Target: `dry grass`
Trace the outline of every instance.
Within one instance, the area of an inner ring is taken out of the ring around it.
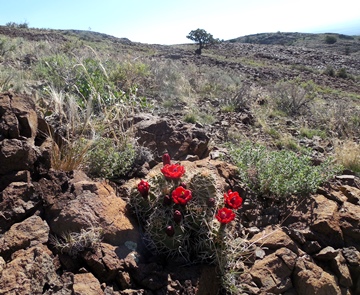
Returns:
[[[343,167],[351,170],[357,173],[360,173],[360,144],[350,140],[346,140],[342,142],[337,142],[335,145],[335,150],[336,158],[337,162],[343,166]]]

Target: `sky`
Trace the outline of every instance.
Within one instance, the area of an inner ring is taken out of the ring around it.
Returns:
[[[186,0],[60,0],[0,0],[0,25],[5,25],[10,22],[21,24],[26,22],[32,28],[89,30],[114,36],[120,38],[124,37],[136,42],[155,44],[179,44],[192,42],[186,37],[190,31],[200,28],[205,30],[216,38],[227,40],[251,34],[271,32],[290,32],[321,33],[330,32],[353,35],[360,35],[360,0],[344,0],[340,1],[318,0]]]

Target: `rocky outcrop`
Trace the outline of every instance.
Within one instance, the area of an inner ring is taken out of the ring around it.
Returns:
[[[174,118],[163,118],[150,115],[138,115],[134,120],[135,135],[138,139],[139,144],[146,146],[156,155],[157,155],[158,161],[164,153],[169,153],[174,160],[183,160],[188,158],[199,159],[207,157],[209,153],[209,147],[210,135],[198,124],[191,124],[182,122]]]
[[[80,171],[55,171],[49,168],[49,158],[51,146],[46,138],[36,130],[38,123],[34,117],[34,106],[29,97],[23,97],[8,93],[0,95],[0,130],[0,294],[218,294],[219,287],[216,267],[209,265],[182,265],[181,257],[168,260],[153,256],[142,244],[141,231],[128,207],[126,193],[138,180],[134,178],[117,190],[107,183],[92,180]],[[360,189],[357,184],[358,178],[341,177],[319,189],[317,193],[306,197],[292,197],[280,200],[263,199],[253,195],[241,186],[234,166],[207,157],[209,139],[199,126],[176,123],[156,118],[147,118],[135,124],[144,145],[148,145],[158,152],[169,151],[179,159],[192,155],[193,162],[183,162],[188,169],[198,169],[216,176],[216,184],[219,192],[229,188],[239,191],[244,199],[243,207],[238,210],[237,223],[233,228],[242,237],[247,237],[246,259],[232,266],[244,294],[345,294],[354,295],[360,293]],[[165,130],[170,139],[162,138],[160,130]],[[148,173],[154,174],[159,165]]]

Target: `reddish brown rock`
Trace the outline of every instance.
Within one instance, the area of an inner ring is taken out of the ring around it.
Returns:
[[[201,159],[207,156],[209,152],[208,144],[210,140],[209,136],[201,126],[185,123],[172,118],[162,118],[154,116],[147,114],[149,115],[140,115],[134,119],[136,123],[134,127],[136,131],[135,135],[138,139],[139,144],[143,145],[149,148],[154,152],[160,154],[160,158],[163,153],[169,153],[172,158],[178,160],[184,160],[189,155],[194,155]]]
[[[105,183],[94,182],[89,180],[80,180],[81,176],[74,176],[80,178],[73,181],[73,187],[75,198],[66,201],[62,200],[62,207],[55,204],[51,207],[59,208],[55,211],[49,212],[49,224],[53,232],[60,236],[66,232],[80,232],[81,229],[93,227],[99,227],[103,229],[103,238],[104,242],[117,246],[123,247],[123,253],[124,257],[132,250],[127,248],[126,243],[130,241],[140,246],[141,241],[139,232],[133,220],[129,219],[126,202],[117,196],[111,186]]]
[[[310,229],[315,232],[315,238],[323,247],[330,246],[337,248],[344,246],[343,235],[339,223],[338,204],[335,202],[328,199],[322,195],[316,195],[312,197],[315,201],[314,212],[313,211],[314,217],[313,222],[310,226]]]
[[[30,143],[33,143],[35,137],[37,132],[37,118],[35,102],[31,96],[17,95],[10,93],[4,93],[0,95],[0,133],[3,138],[0,138],[0,140],[4,138],[13,139],[27,138],[31,140]]]
[[[24,222],[14,224],[0,239],[0,255],[4,257],[8,256],[12,253],[20,249],[25,249],[34,246],[38,244],[43,244],[48,241],[49,233],[49,228],[46,222],[42,220],[39,216],[32,216],[22,221]]]
[[[41,205],[40,199],[38,197],[35,193],[34,188],[32,184],[28,182],[13,182],[4,189],[0,194],[0,233],[3,233],[10,228],[11,225],[22,220],[27,217],[32,215]]]
[[[344,239],[346,246],[355,246],[360,252],[360,242],[359,244],[360,238],[360,205],[355,205],[349,202],[345,202],[342,206],[339,212],[340,218],[339,224],[344,235]]]
[[[33,145],[28,142],[28,141],[16,139],[5,139],[0,142],[0,164],[1,162],[0,171],[0,175],[4,175],[23,170],[33,170],[33,166],[36,160],[37,160],[38,152]]]
[[[342,294],[341,290],[335,277],[332,275],[326,272],[320,267],[306,257],[300,257],[296,262],[293,277],[293,281],[296,291],[298,295],[307,295],[311,294],[324,295],[338,295]]]
[[[275,228],[269,226],[261,232],[255,235],[251,238],[250,243],[253,243],[261,247],[268,248],[274,250],[282,248],[286,248],[299,255],[299,249],[294,241],[285,233],[283,229],[279,227]]]
[[[74,276],[73,293],[75,295],[100,295],[105,293],[102,290],[99,282],[92,273],[83,273],[79,274],[75,274]]]
[[[293,287],[291,279],[291,275],[294,268],[297,255],[293,252],[285,248],[281,248],[274,253],[267,256],[263,259],[255,261],[255,262],[250,271],[250,273],[253,278],[255,282],[262,292],[266,293],[277,294],[281,294],[285,292]]]
[[[48,288],[55,285],[59,285],[59,279],[56,273],[56,269],[54,265],[54,259],[50,250],[45,246],[41,244],[25,250],[19,250],[12,254],[11,261],[6,264],[6,266],[2,272],[0,283],[0,294],[42,294],[47,285]]]

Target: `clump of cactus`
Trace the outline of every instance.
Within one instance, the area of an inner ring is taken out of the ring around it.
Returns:
[[[144,240],[148,247],[156,254],[164,254],[170,256],[180,255],[190,261],[214,261],[217,257],[217,249],[222,242],[220,232],[226,223],[234,219],[235,214],[230,216],[224,223],[219,214],[225,214],[219,208],[224,206],[224,199],[221,193],[217,188],[215,176],[208,169],[197,168],[187,172],[181,164],[171,164],[168,154],[163,156],[163,168],[158,172],[151,173],[146,180],[141,180],[131,193],[130,202],[142,227]]]

